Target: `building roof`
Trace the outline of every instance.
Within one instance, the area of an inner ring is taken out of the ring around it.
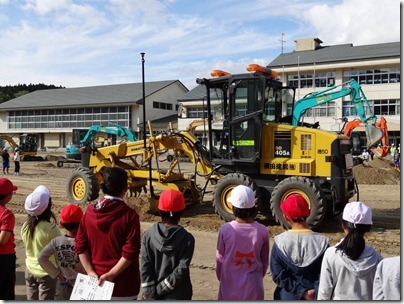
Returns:
[[[107,106],[113,104],[142,104],[143,96],[143,83],[129,83],[123,84],[83,87],[59,89],[39,90],[33,92],[0,104],[0,110],[11,110],[35,108],[36,109],[54,107],[66,107],[101,106]],[[145,95],[146,97],[176,82],[177,82],[186,89],[179,80],[167,80],[167,81],[145,82]]]
[[[393,42],[391,43],[387,43],[367,45],[355,46],[352,44],[346,44],[326,46],[321,46],[314,50],[302,51],[294,51],[290,53],[285,53],[281,54],[267,65],[272,68],[280,67],[293,66],[317,63],[315,64],[347,61],[362,60],[395,58],[400,57],[400,42]]]
[[[195,87],[190,91],[186,93],[182,97],[178,99],[178,102],[182,102],[199,100],[203,100],[204,97],[205,99],[207,94],[206,91],[206,86],[204,85],[198,85]],[[211,98],[214,99],[221,99],[222,94],[221,91],[212,91],[211,94]]]

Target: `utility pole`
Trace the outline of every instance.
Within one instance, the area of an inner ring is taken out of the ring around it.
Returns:
[[[280,36],[282,36],[280,40],[279,40],[281,43],[281,52],[283,55],[284,48],[284,44],[286,41],[284,39],[284,35],[285,35],[282,31],[282,35]]]
[[[143,129],[144,147],[145,151],[147,149],[146,136],[146,116],[145,89],[145,84],[144,65],[145,61],[144,57],[145,53],[143,52],[139,54],[141,54],[142,66],[142,83],[143,97],[142,95],[143,101]],[[151,158],[150,156],[148,161],[149,171],[149,181],[150,195],[152,199],[154,196],[154,192],[152,182],[152,167]]]

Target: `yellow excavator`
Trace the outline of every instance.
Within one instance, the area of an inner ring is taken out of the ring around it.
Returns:
[[[175,132],[170,126],[169,131],[154,135],[151,124],[149,126],[150,137],[140,141],[123,143],[108,147],[89,149],[81,167],[75,169],[68,178],[66,189],[68,200],[73,203],[84,203],[98,199],[103,170],[107,167],[120,166],[128,172],[128,186],[131,193],[138,195],[145,190],[174,188],[183,192],[188,205],[203,200],[205,190],[208,183],[214,184],[213,203],[216,213],[227,222],[234,219],[231,205],[227,200],[233,188],[241,184],[253,189],[257,206],[260,212],[270,218],[272,217],[284,227],[288,226],[279,207],[290,194],[301,194],[309,202],[310,214],[307,220],[310,227],[316,228],[323,222],[327,215],[338,215],[355,194],[359,200],[358,188],[353,174],[353,160],[349,136],[302,126],[294,126],[280,122],[281,118],[287,115],[294,103],[295,95],[295,87],[285,87],[277,78],[277,73],[268,68],[257,65],[248,65],[248,73],[240,74],[232,74],[218,70],[214,71],[211,78],[196,79],[199,85],[205,86],[206,92],[208,143],[206,148],[190,131]],[[175,157],[166,169],[161,169],[157,159],[160,152],[172,149],[182,155],[186,154],[194,165],[195,173],[187,176],[180,169],[178,161]],[[213,125],[213,118],[222,117],[224,126],[220,129]],[[205,186],[196,185],[196,175],[205,178],[206,182]]]
[[[13,150],[13,151],[17,148],[18,148],[20,152],[21,160],[26,161],[40,161],[44,160],[42,157],[37,155],[37,151],[38,145],[37,146],[38,139],[38,135],[36,134],[23,134],[20,138],[20,144],[18,145],[11,136],[3,134],[0,134],[0,139],[8,142],[8,143]]]

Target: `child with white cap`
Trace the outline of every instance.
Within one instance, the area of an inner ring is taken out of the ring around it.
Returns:
[[[47,244],[53,239],[61,235],[61,230],[57,227],[55,215],[51,211],[52,202],[49,190],[44,186],[40,184],[32,193],[28,195],[25,201],[25,209],[28,214],[28,219],[22,226],[21,231],[21,235],[26,251],[26,265],[25,278],[27,293],[27,300],[54,300],[56,288],[56,279],[52,278],[39,264],[38,259],[38,255]],[[52,256],[51,260],[55,265],[55,260]]]
[[[361,202],[356,201],[347,204],[344,209],[342,219],[342,227],[346,236],[338,244],[326,250],[322,263],[320,277],[320,282],[317,300],[372,300],[373,286],[373,282],[377,266],[383,258],[375,249],[365,243],[364,233],[369,232],[373,223],[371,209]]]
[[[55,296],[55,300],[69,300],[78,273],[86,273],[80,261],[79,257],[74,250],[74,243],[80,222],[83,216],[83,211],[78,205],[70,204],[63,207],[60,213],[60,225],[65,231],[65,235],[54,238],[40,253],[38,257],[38,261],[42,268],[53,278],[57,278],[57,291]],[[57,267],[52,263],[50,259],[53,255],[56,259]]]
[[[12,183],[8,178],[0,178],[0,300],[15,300],[16,263],[15,242],[14,228],[15,226],[15,214],[5,206],[11,201],[13,194],[17,189],[17,186]]]
[[[322,261],[324,253],[329,246],[329,239],[321,234],[314,232],[308,228],[306,220],[310,213],[309,204],[303,196],[296,194],[292,194],[287,197],[280,207],[287,222],[291,228],[287,231],[275,236],[271,253],[270,264],[271,274],[274,282],[277,286],[274,295],[274,300],[314,300],[317,292]]]
[[[269,233],[267,227],[257,222],[252,218],[256,215],[255,196],[253,190],[243,185],[239,185],[233,189],[228,200],[232,205],[233,213],[237,219],[223,225],[220,229],[218,237],[216,255],[216,273],[217,277],[220,282],[218,300],[264,300],[264,292],[263,279],[267,271],[269,262]]]
[[[141,264],[142,296],[144,300],[191,300],[193,293],[189,268],[194,253],[195,241],[194,237],[183,227],[179,223],[181,215],[185,208],[185,203],[183,195],[180,191],[173,189],[169,189],[162,192],[159,199],[158,209],[161,216],[161,222],[155,223],[145,234],[143,238],[141,252]]]

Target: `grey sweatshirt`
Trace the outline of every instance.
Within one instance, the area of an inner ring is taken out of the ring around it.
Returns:
[[[195,243],[194,237],[181,226],[179,225],[167,227],[161,223],[156,223],[146,232],[143,238],[141,252],[141,274],[143,298],[149,300],[155,299],[176,300],[191,300],[192,296],[192,286],[190,276],[189,268],[193,255]]]
[[[397,257],[392,257],[383,259],[378,265],[376,271],[373,288],[373,300],[401,300],[400,294],[401,290],[400,269],[400,256],[395,256]]]
[[[367,245],[359,258],[355,261],[350,259],[340,250],[336,250],[337,245],[327,249],[324,255],[321,268],[318,296],[317,300],[372,300],[373,286],[373,281],[378,263],[383,259],[381,255],[376,252],[375,249]]]

